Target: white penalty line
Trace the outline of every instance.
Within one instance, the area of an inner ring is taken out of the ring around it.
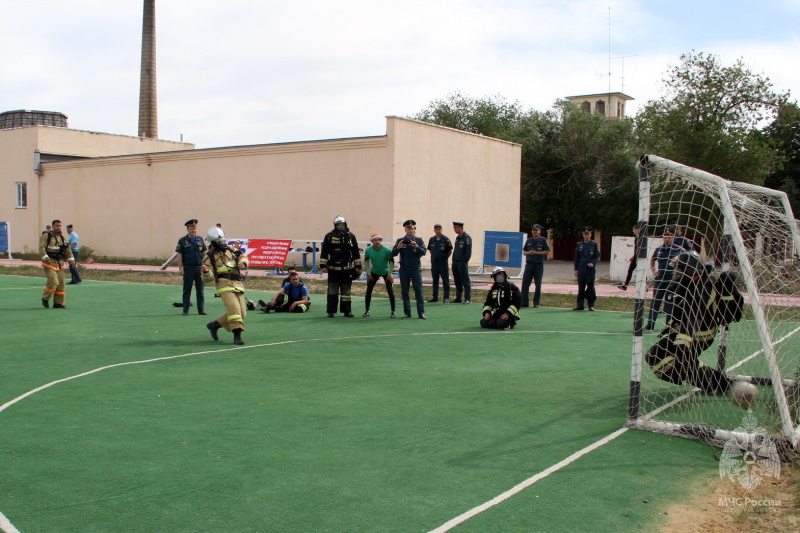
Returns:
[[[15,528],[5,516],[0,511],[0,530],[4,533],[21,533],[19,530]]]
[[[590,452],[610,442],[627,431],[630,428],[622,428],[575,453],[558,463],[533,476],[494,498],[452,519],[441,526],[428,533],[443,533],[450,530],[477,515],[487,510],[492,507],[501,503],[542,479],[574,462]]]

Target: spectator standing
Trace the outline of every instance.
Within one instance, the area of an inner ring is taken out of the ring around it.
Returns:
[[[633,233],[635,238],[634,243],[634,251],[633,255],[630,260],[628,271],[624,283],[617,286],[618,289],[623,290],[627,290],[628,286],[632,279],[634,273],[636,269],[637,259],[636,240],[639,234],[639,229],[638,224],[634,224],[632,228]]]
[[[66,284],[77,284],[82,282],[82,279],[78,270],[78,266],[80,250],[80,246],[79,235],[73,230],[74,226],[70,224],[66,226],[68,234],[67,244],[68,243],[73,256],[74,261],[69,263],[69,267],[71,275],[71,281]]]
[[[574,257],[574,274],[578,279],[578,292],[576,306],[572,311],[584,311],[584,300],[587,302],[589,311],[594,311],[594,304],[596,300],[595,282],[596,272],[596,266],[600,259],[599,244],[592,239],[593,228],[585,226],[582,232],[583,240],[576,245],[576,249]]]
[[[532,280],[535,285],[535,289],[533,307],[538,308],[540,303],[544,264],[546,257],[550,251],[548,240],[541,236],[542,227],[538,224],[534,224],[531,229],[532,235],[526,242],[523,248],[523,255],[527,257],[523,276],[521,297],[522,301],[522,307],[529,307],[529,290]]]
[[[185,223],[187,234],[178,241],[176,248],[178,269],[183,278],[182,307],[184,316],[188,315],[189,308],[191,304],[191,293],[193,284],[195,286],[198,311],[199,315],[206,315],[204,304],[204,284],[201,269],[207,249],[206,245],[202,237],[197,236],[197,219],[191,219]]]
[[[472,251],[472,241],[470,236],[464,230],[464,222],[453,221],[453,229],[457,236],[454,243],[454,248],[452,256],[452,268],[456,290],[456,297],[451,303],[458,303],[469,304],[471,299],[471,281],[469,276],[468,267]],[[462,292],[464,298],[462,301]]]
[[[453,251],[453,247],[452,243],[448,237],[442,234],[442,225],[438,223],[434,225],[434,235],[429,240],[427,249],[430,253],[432,284],[432,298],[427,302],[431,303],[438,302],[439,282],[440,278],[442,282],[443,292],[443,303],[449,303],[450,286],[449,277],[449,266],[448,261]]]
[[[672,282],[674,271],[674,260],[684,249],[674,243],[674,228],[668,226],[663,232],[663,244],[656,249],[650,259],[650,267],[654,277],[653,298],[645,329],[649,331],[653,329],[662,305]],[[668,323],[671,313],[671,305],[664,305]]]
[[[421,238],[415,236],[416,224],[414,220],[409,219],[403,223],[405,235],[397,240],[392,250],[392,256],[399,256],[400,265],[399,272],[401,287],[401,296],[403,301],[404,313],[403,318],[411,318],[410,294],[409,285],[413,284],[417,306],[418,318],[426,320],[424,304],[421,270],[421,257],[426,254],[425,245]]]
[[[365,298],[365,312],[362,317],[369,317],[372,293],[376,284],[379,279],[383,279],[386,287],[390,302],[391,313],[389,318],[396,318],[395,307],[396,309],[396,301],[393,286],[392,272],[394,263],[392,249],[386,246],[382,245],[382,236],[379,234],[373,234],[370,238],[372,245],[365,250],[364,259],[368,269],[367,286]]]

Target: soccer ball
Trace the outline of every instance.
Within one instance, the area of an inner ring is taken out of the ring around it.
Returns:
[[[733,402],[740,407],[747,409],[753,406],[758,397],[758,390],[756,386],[748,382],[742,382],[740,381],[733,384],[731,388],[731,398]]]

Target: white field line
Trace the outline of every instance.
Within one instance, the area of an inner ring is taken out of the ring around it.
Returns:
[[[573,454],[556,464],[531,477],[492,499],[452,519],[441,526],[428,533],[444,533],[486,510],[506,500],[544,478],[581,458],[585,455],[601,446],[606,444],[626,432],[630,428],[622,428]]]
[[[124,362],[101,367],[47,383],[29,391],[1,405],[0,406],[0,414],[13,405],[36,393],[62,383],[118,367],[164,361],[194,356],[221,353],[237,350],[245,350],[257,348],[309,342],[315,342],[337,340],[372,339],[379,337],[393,337],[416,336],[479,334],[498,334],[496,331],[472,331],[470,332],[441,332],[419,333],[406,333],[379,335],[368,335],[327,338],[320,338],[289,340],[285,341],[189,353],[137,361]],[[605,335],[630,335],[626,333],[543,331],[510,331],[500,334],[507,335],[554,333],[559,334]],[[21,533],[6,518],[0,511],[0,530],[4,533]],[[601,441],[572,456],[576,459],[581,455],[600,445]],[[616,433],[602,440],[610,440],[616,437]],[[557,466],[554,471],[568,463],[561,462]]]

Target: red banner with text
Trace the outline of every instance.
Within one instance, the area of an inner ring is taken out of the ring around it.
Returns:
[[[248,258],[249,266],[254,267],[283,267],[285,263],[293,241],[289,240],[261,239],[243,239],[239,240],[229,240],[229,245],[231,248],[238,249],[244,252]]]

